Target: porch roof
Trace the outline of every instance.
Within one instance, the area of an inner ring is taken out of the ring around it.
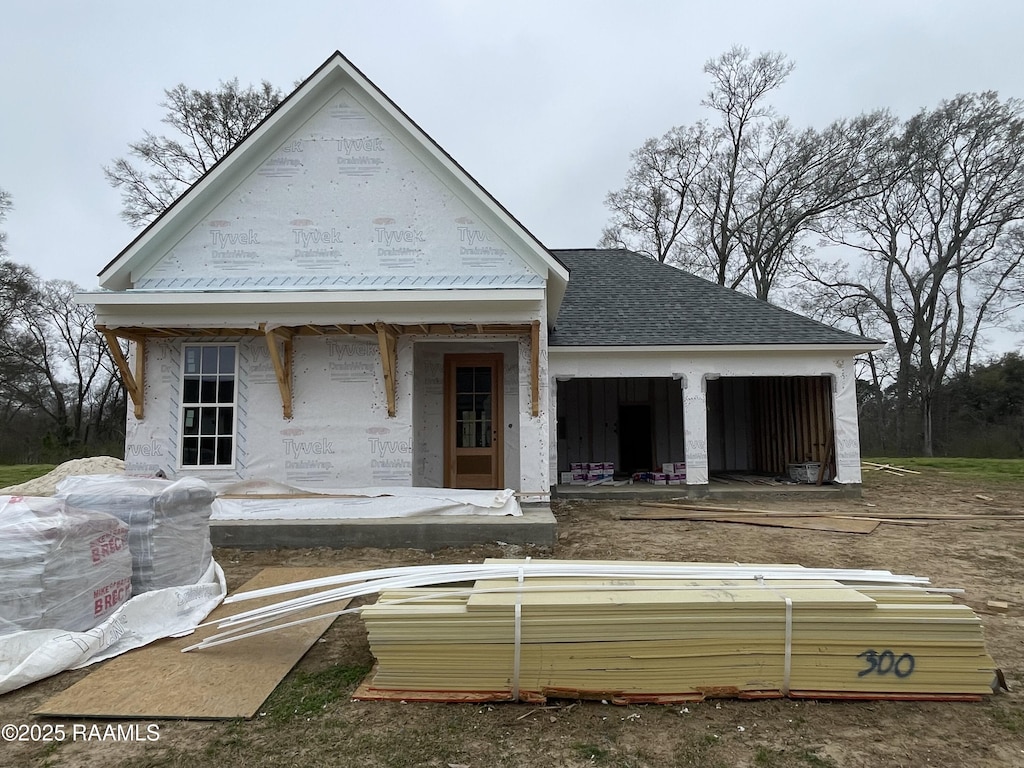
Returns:
[[[636,346],[835,345],[853,347],[855,353],[881,347],[878,341],[843,331],[813,320],[624,249],[553,250],[554,255],[570,269],[570,281],[548,344],[553,347]]]

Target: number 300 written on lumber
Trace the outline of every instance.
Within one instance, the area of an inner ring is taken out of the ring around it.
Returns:
[[[894,674],[899,678],[905,678],[913,673],[915,664],[914,658],[911,654],[905,653],[897,657],[892,650],[885,650],[880,653],[873,649],[869,649],[856,656],[865,660],[867,667],[858,672],[858,678],[874,673],[879,675]]]

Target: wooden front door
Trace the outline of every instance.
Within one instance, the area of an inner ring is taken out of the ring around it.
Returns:
[[[444,424],[445,428],[445,486],[454,488],[503,489],[503,453],[502,410],[503,388],[502,380],[503,354],[451,354],[445,356],[444,390],[445,402]]]

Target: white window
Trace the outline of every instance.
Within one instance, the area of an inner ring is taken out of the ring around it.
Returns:
[[[181,455],[181,466],[231,466],[234,462],[236,398],[236,347],[232,345],[184,345],[183,352]]]

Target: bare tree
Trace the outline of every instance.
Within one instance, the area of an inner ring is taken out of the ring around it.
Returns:
[[[144,139],[129,144],[129,158],[117,158],[104,171],[107,181],[122,193],[122,217],[132,226],[143,226],[154,220],[188,188],[256,127],[281,101],[281,92],[264,80],[259,87],[241,88],[237,79],[222,83],[217,90],[203,91],[187,88],[183,83],[165,92],[166,99],[160,105],[168,110],[162,121],[177,131],[173,137],[159,136],[145,130]]]
[[[795,67],[781,53],[765,52],[750,60],[748,49],[734,46],[730,51],[706,63],[704,71],[712,77],[713,86],[702,103],[720,115],[719,146],[713,170],[704,180],[697,204],[700,233],[695,242],[697,254],[706,253],[713,258],[714,277],[719,284],[736,287],[742,283],[746,270],[740,269],[741,275],[730,275],[739,245],[739,231],[751,213],[742,205],[758,196],[748,188],[747,174],[758,166],[767,167],[776,150],[789,139],[789,125],[764,101],[768,94],[781,86]]]
[[[7,215],[13,206],[12,198],[10,193],[0,188],[0,224],[3,223]],[[0,229],[0,259],[5,258],[7,254],[6,245],[7,233]]]
[[[5,349],[10,345],[20,345],[20,321],[36,300],[38,279],[30,268],[10,261],[0,260],[0,347]],[[18,357],[13,357],[0,351],[0,423],[8,424],[15,415],[22,411],[25,405],[21,392],[32,388],[36,381],[29,378],[30,372],[28,366]]]
[[[1015,100],[1000,101],[994,92],[958,96],[907,120],[874,165],[874,176],[880,183],[878,195],[858,200],[826,229],[829,239],[857,255],[855,266],[828,266],[811,260],[804,267],[806,277],[817,281],[827,301],[837,306],[869,307],[891,339],[898,364],[895,377],[898,429],[902,432],[911,399],[917,399],[921,416],[921,447],[926,455],[933,455],[933,397],[948,373],[968,369],[982,334],[1021,302],[1019,291],[1006,290],[1012,285],[1019,286],[1024,262],[1024,104]]]
[[[106,427],[100,421],[110,416],[109,403],[118,398],[119,383],[109,351],[95,327],[91,309],[73,301],[80,288],[71,282],[59,280],[41,281],[27,268],[5,263],[0,265],[0,279],[7,275],[5,292],[1,295],[4,321],[0,340],[0,402],[8,419],[16,413],[33,413],[45,418],[51,442],[58,451],[80,451],[89,444],[94,429]]]
[[[627,175],[625,188],[607,195],[606,204],[613,212],[612,222],[604,231],[602,242],[608,247],[625,247],[664,263],[683,263],[686,258],[686,231],[695,213],[696,185],[713,160],[716,140],[705,122],[692,127],[676,127],[662,137],[650,139],[631,154],[632,166]]]
[[[877,150],[892,121],[884,111],[833,123],[823,130],[795,130],[764,101],[768,95],[783,84],[794,67],[781,53],[763,53],[751,59],[748,50],[736,47],[705,65],[714,85],[702,103],[717,115],[718,123],[698,122],[694,127],[676,127],[659,139],[651,139],[631,156],[633,163],[624,188],[606,197],[613,216],[601,242],[628,247],[664,262],[673,263],[731,288],[745,288],[765,300],[789,265],[801,240],[819,218],[875,190],[863,181],[866,159]]]

